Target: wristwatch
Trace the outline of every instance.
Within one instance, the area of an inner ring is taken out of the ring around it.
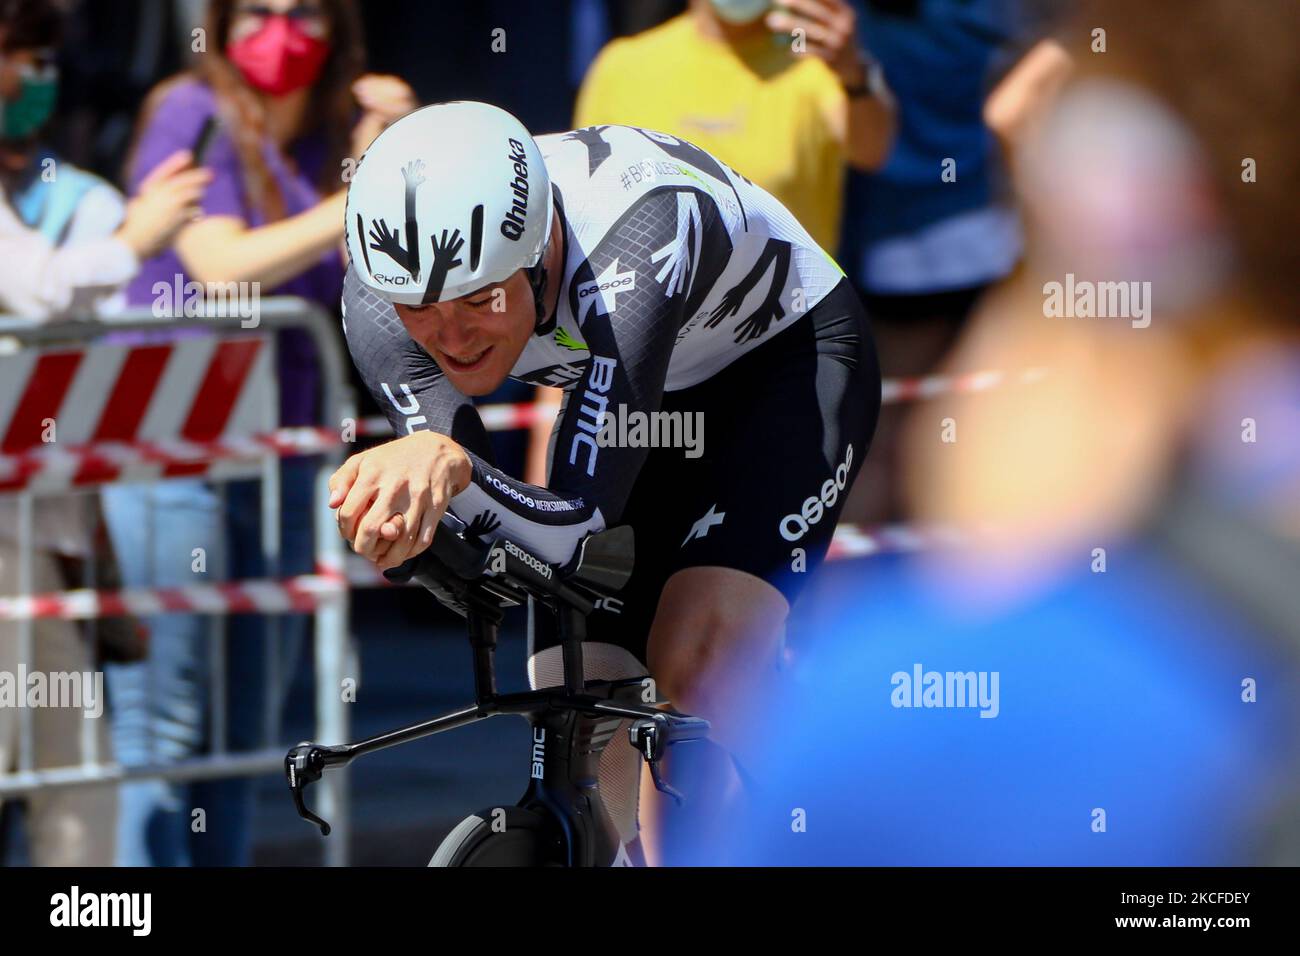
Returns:
[[[843,90],[851,100],[865,96],[878,96],[885,86],[883,70],[879,62],[864,51],[860,54],[864,60],[863,77],[859,82],[852,84],[842,83]]]

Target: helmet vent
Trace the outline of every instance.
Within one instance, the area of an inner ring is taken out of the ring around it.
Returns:
[[[472,214],[470,234],[470,269],[471,273],[478,271],[483,241],[484,206],[480,204],[473,209]]]

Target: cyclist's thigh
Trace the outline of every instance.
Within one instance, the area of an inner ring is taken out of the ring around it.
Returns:
[[[681,462],[678,483],[659,490],[658,516],[671,513],[673,538],[656,537],[662,549],[647,558],[673,571],[694,566],[721,566],[746,572],[773,585],[793,604],[808,577],[823,560],[854,477],[866,453],[879,409],[880,375],[863,312],[846,282],[799,321],[701,386],[667,396],[665,405],[699,412],[705,425],[704,453],[698,460]],[[656,510],[652,506],[646,520],[654,520]]]

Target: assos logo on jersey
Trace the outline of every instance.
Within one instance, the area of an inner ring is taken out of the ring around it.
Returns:
[[[502,493],[527,506],[532,507],[537,507],[536,500],[504,482],[489,472],[485,472],[483,476],[484,480]]]
[[[845,460],[836,468],[834,478],[829,478],[822,484],[820,496],[809,496],[803,503],[799,513],[786,515],[779,523],[780,534],[787,541],[797,541],[809,531],[810,527],[817,524],[825,514],[825,510],[833,506],[837,500],[840,492],[844,491],[853,457],[853,448],[851,444],[847,447]]]
[[[580,301],[599,292],[611,292],[630,291],[634,289],[635,272],[621,273],[613,281],[599,282],[593,280],[580,286],[578,290],[578,297]]]
[[[577,287],[577,298],[580,309],[590,302],[594,303],[596,314],[607,315],[617,308],[617,298],[621,293],[635,291],[635,271],[619,272],[618,258],[616,258],[603,269],[599,275]]]

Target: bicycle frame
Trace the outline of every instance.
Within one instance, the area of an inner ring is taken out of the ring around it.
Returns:
[[[597,783],[599,758],[613,731],[603,733],[607,723],[631,719],[630,742],[642,752],[657,787],[680,802],[680,795],[661,780],[657,764],[670,743],[706,737],[708,722],[638,702],[644,678],[585,682],[582,647],[587,616],[595,606],[593,600],[555,577],[538,574],[525,558],[507,566],[504,557],[510,548],[488,552],[500,559],[501,576],[457,578],[440,565],[437,575],[413,575],[465,616],[473,658],[475,704],[352,744],[327,747],[305,742],[290,750],[285,761],[286,773],[299,815],[318,824],[324,836],[330,832],[329,824],[306,809],[302,791],[330,767],[345,766],[359,756],[499,715],[519,715],[527,718],[534,735],[529,787],[517,806],[542,811],[556,826],[567,866],[607,866],[616,856],[620,842],[599,795]],[[496,688],[495,649],[505,607],[521,605],[530,595],[558,614],[562,646],[564,685],[501,695]]]

